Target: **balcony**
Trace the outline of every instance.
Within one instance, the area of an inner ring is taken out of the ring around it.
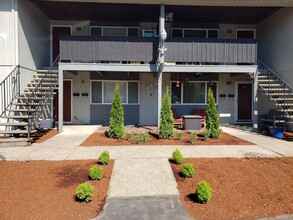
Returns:
[[[60,58],[62,62],[67,61],[81,63],[109,63],[116,62],[128,64],[129,63],[154,63],[157,61],[159,41],[159,38],[127,37],[109,37],[87,36],[61,36],[60,41]],[[186,64],[198,65],[211,64],[215,65],[219,64],[234,65],[248,64],[251,65],[256,63],[257,57],[257,44],[255,40],[247,39],[248,40],[238,39],[195,39],[169,38],[164,45],[167,49],[165,56],[165,62],[168,62],[176,64]]]

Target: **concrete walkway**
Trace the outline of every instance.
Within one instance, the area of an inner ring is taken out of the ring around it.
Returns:
[[[262,135],[252,132],[240,130],[234,128],[222,127],[223,131],[232,135],[251,142],[255,145],[240,145],[202,146],[104,146],[83,147],[79,146],[88,136],[97,130],[100,126],[65,126],[63,132],[40,144],[34,144],[29,147],[0,147],[0,159],[5,160],[15,160],[19,161],[38,160],[66,160],[89,159],[97,159],[100,153],[105,150],[109,150],[112,159],[115,159],[113,171],[111,178],[106,204],[102,213],[96,219],[101,219],[105,220],[109,219],[157,219],[164,220],[175,219],[181,220],[190,219],[184,207],[179,199],[179,194],[175,180],[167,158],[170,158],[174,149],[179,147],[185,158],[192,158],[247,157],[274,157],[293,156],[293,143],[280,140]],[[281,219],[286,220],[293,219],[293,215],[278,216],[269,219]]]

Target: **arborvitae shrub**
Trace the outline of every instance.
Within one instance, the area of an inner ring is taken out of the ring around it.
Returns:
[[[212,90],[213,89],[209,88],[208,93],[207,107],[206,114],[206,127],[209,132],[209,137],[212,138],[219,138],[221,134],[220,124],[219,119],[219,114],[216,107],[215,101]]]
[[[212,187],[203,180],[204,181],[199,182],[197,185],[195,193],[197,201],[200,203],[206,203],[210,201],[211,196],[213,189],[212,191]]]
[[[183,156],[178,148],[177,148],[173,151],[172,156],[172,158],[175,163],[180,164],[182,163],[184,158],[183,157]]]
[[[99,163],[103,164],[104,165],[108,164],[110,160],[110,158],[109,151],[103,151],[100,155],[98,159]]]
[[[76,197],[78,201],[85,202],[87,203],[91,201],[92,199],[94,190],[93,186],[89,183],[87,182],[83,182],[85,183],[80,184],[77,189],[76,192]]]
[[[103,170],[102,168],[97,166],[94,166],[90,168],[89,171],[89,178],[92,180],[101,180],[103,176]]]
[[[159,138],[166,139],[172,139],[174,130],[173,131],[174,126],[174,122],[173,115],[171,108],[171,103],[169,93],[169,88],[167,87],[163,98],[161,110],[160,115],[159,137]]]
[[[184,177],[186,177],[190,178],[194,176],[195,172],[195,168],[193,164],[189,163],[186,163],[182,165],[182,173]]]
[[[123,108],[119,91],[120,88],[118,83],[116,83],[114,91],[114,96],[111,111],[110,119],[110,123],[108,135],[110,138],[114,138],[118,139],[123,137],[125,132],[124,125],[124,112]]]

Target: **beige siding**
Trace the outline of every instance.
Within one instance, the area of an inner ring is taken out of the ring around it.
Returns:
[[[280,10],[262,22],[258,26],[258,33],[257,37],[258,41],[258,55],[261,60],[283,78],[287,82],[293,87],[293,36],[293,8],[285,8]]]
[[[19,18],[18,27],[18,33],[19,43],[18,41],[19,49],[19,65],[35,70],[44,67],[49,67],[49,20],[31,3],[27,0],[23,0],[18,2],[18,14]],[[22,76],[21,80],[22,84],[22,88],[26,86],[27,82],[29,82],[32,77],[33,73],[32,71],[28,71],[22,70]]]
[[[72,123],[75,124],[90,124],[90,73],[88,72],[76,72],[72,73],[68,72],[65,72],[64,77],[64,79],[71,79],[72,81],[72,94],[74,93],[78,93],[81,95],[78,97],[73,97],[72,95],[72,102],[71,100],[72,108]],[[88,96],[83,97],[81,93],[88,93]]]
[[[15,53],[15,34],[16,36],[15,29],[15,21],[17,13],[14,11],[15,5],[14,1],[8,0],[1,0],[0,3],[0,82],[2,82],[5,77],[10,73],[16,64]]]
[[[139,124],[142,125],[156,125],[157,123],[157,108],[158,97],[157,88],[156,83],[157,85],[157,79],[156,75],[153,74],[155,73],[140,73],[140,95]]]

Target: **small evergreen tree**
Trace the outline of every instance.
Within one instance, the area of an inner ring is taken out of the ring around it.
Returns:
[[[219,119],[219,114],[216,107],[215,101],[212,90],[213,89],[209,88],[208,93],[207,107],[206,114],[206,127],[208,131],[207,133],[210,138],[219,138],[221,134],[220,124]]]
[[[172,139],[173,137],[173,133],[174,121],[172,112],[171,107],[171,103],[169,95],[169,88],[167,87],[163,98],[160,116],[160,122],[159,133],[159,137],[163,139]]]
[[[120,87],[118,83],[116,83],[114,91],[114,96],[111,110],[110,123],[108,135],[110,138],[114,138],[118,139],[123,137],[125,132],[124,127],[124,112],[123,108],[119,91]]]

